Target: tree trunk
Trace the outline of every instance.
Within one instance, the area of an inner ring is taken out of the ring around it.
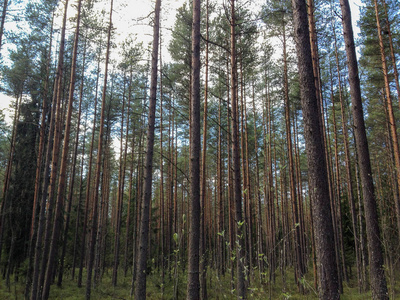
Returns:
[[[80,250],[79,272],[78,273],[77,286],[80,287],[82,286],[82,281],[84,260],[87,246],[86,239],[89,215],[90,206],[90,202],[92,183],[92,173],[93,155],[97,122],[96,123],[97,118],[98,92],[100,73],[100,53],[98,53],[98,59],[96,81],[96,85],[94,103],[94,109],[93,120],[92,133],[89,152],[89,159],[88,163],[86,181],[85,203],[84,212],[84,216],[81,241]],[[100,50],[101,52],[101,46]]]
[[[157,75],[159,35],[160,19],[161,0],[156,0],[155,9],[155,15],[153,29],[153,44],[151,64],[151,79],[150,88],[149,111],[148,118],[147,141],[147,145],[145,169],[144,197],[142,207],[142,212],[140,225],[139,254],[137,265],[137,274],[135,294],[135,299],[146,299],[146,286],[147,264],[147,260],[149,236],[149,223],[150,205],[152,194],[153,151],[154,145],[155,118],[157,86]]]
[[[290,119],[289,87],[288,76],[287,63],[286,42],[286,38],[285,25],[283,22],[283,54],[284,70],[283,74],[284,78],[284,100],[285,114],[286,136],[289,165],[290,187],[290,194],[292,205],[292,210],[295,233],[294,240],[296,266],[295,268],[298,280],[297,284],[301,292],[303,292],[303,287],[301,281],[305,272],[304,264],[302,259],[301,236],[302,227],[300,223],[298,204],[298,200],[296,186],[295,173],[295,169],[293,155],[293,146]]]
[[[122,116],[121,125],[121,146],[120,169],[119,182],[118,193],[117,220],[116,231],[114,245],[114,265],[112,278],[112,282],[113,286],[117,286],[117,280],[119,261],[120,238],[121,230],[122,219],[123,201],[125,185],[126,159],[127,160],[128,137],[129,129],[130,108],[131,96],[131,88],[130,90],[131,82],[128,88],[128,93],[127,116],[125,138],[125,144],[123,148],[122,144],[123,138],[124,116],[124,112],[125,100],[123,100]],[[128,228],[125,230],[128,231]],[[128,214],[129,216],[129,209]]]
[[[334,249],[335,249],[332,219],[329,201],[329,191],[326,167],[324,146],[320,128],[319,110],[315,88],[310,42],[307,17],[307,11],[306,4],[300,0],[292,0],[296,46],[298,59],[298,64],[300,79],[301,102],[303,113],[305,140],[306,144],[308,163],[310,198],[312,202],[314,231],[316,246],[316,253],[318,265],[319,289],[319,295],[320,299],[339,299],[339,294],[338,277],[336,265]]]
[[[205,83],[204,102],[203,125],[203,132],[201,166],[201,174],[200,178],[201,180],[200,189],[201,187],[200,196],[201,216],[200,225],[200,295],[200,299],[204,300],[208,298],[207,295],[206,276],[207,274],[208,254],[206,251],[205,209],[206,197],[206,167],[207,137],[207,128],[208,98],[208,83],[209,61],[209,42],[208,44],[209,36],[209,0],[206,0],[206,37],[205,70]],[[195,57],[192,57],[192,65],[194,62]],[[200,32],[200,24],[198,29]],[[200,15],[200,12],[197,13]],[[215,247],[218,249],[218,246]]]
[[[135,141],[134,136],[135,122],[133,125],[132,134],[131,157],[129,176],[128,202],[127,209],[126,230],[125,234],[124,257],[124,276],[126,276],[128,268],[128,257],[129,239],[131,219],[131,211],[132,193],[133,181],[132,183],[133,177],[134,161],[134,157]],[[131,100],[132,74],[133,70],[131,68],[130,73],[130,79],[128,91],[128,115],[126,137],[127,141],[129,138],[128,136],[129,132],[129,114],[131,107]],[[127,150],[127,144],[126,147]],[[161,154],[162,157],[162,151]]]
[[[50,40],[48,50],[48,55],[46,63],[46,79],[44,83],[43,94],[43,102],[40,131],[39,136],[38,156],[37,157],[35,180],[35,189],[34,194],[31,227],[29,246],[29,264],[26,279],[25,296],[28,300],[32,281],[34,253],[37,234],[38,218],[38,213],[40,209],[39,203],[42,179],[42,171],[44,154],[46,137],[46,130],[49,126],[46,122],[46,117],[48,113],[50,103],[48,103],[48,93],[50,78],[50,71],[51,53],[53,37],[52,39],[54,20],[54,13],[50,33]],[[0,248],[0,254],[1,252],[1,246]]]
[[[89,244],[89,253],[87,271],[86,289],[85,296],[87,300],[89,300],[91,295],[92,275],[94,261],[96,241],[97,232],[98,212],[99,186],[100,186],[103,145],[104,125],[105,116],[106,96],[107,88],[108,70],[111,42],[112,20],[113,4],[113,0],[111,0],[110,7],[109,23],[107,41],[107,46],[105,62],[104,79],[102,95],[102,104],[100,120],[100,129],[98,141],[98,146],[96,166],[95,180],[93,200],[92,221],[90,235],[91,238]]]
[[[363,284],[361,268],[360,245],[358,236],[357,219],[354,195],[354,187],[353,178],[351,170],[349,143],[346,114],[345,110],[345,106],[342,88],[342,83],[340,71],[338,51],[336,35],[336,30],[332,23],[332,28],[334,36],[335,52],[336,70],[338,78],[338,89],[340,104],[342,127],[344,148],[345,156],[347,191],[347,195],[351,212],[352,223],[352,227],[354,238],[356,259],[357,271],[357,277],[359,284],[359,292],[361,293]]]
[[[350,91],[352,103],[352,111],[354,122],[354,131],[358,156],[358,162],[362,185],[366,224],[369,254],[370,270],[370,277],[373,299],[388,299],[388,293],[383,263],[383,256],[378,219],[377,206],[375,197],[371,166],[363,112],[359,75],[352,26],[350,8],[348,0],[340,0],[342,15],[343,28],[349,75]]]
[[[77,256],[78,240],[78,233],[80,225],[81,220],[81,216],[82,194],[83,178],[84,162],[84,158],[86,141],[87,121],[88,112],[86,112],[85,119],[85,123],[83,137],[83,143],[82,141],[83,146],[81,151],[82,155],[81,163],[80,168],[79,192],[78,201],[76,208],[77,213],[76,217],[75,230],[73,246],[73,258],[71,276],[74,281],[75,275],[75,269]]]
[[[238,89],[237,68],[236,45],[236,23],[235,0],[230,0],[231,20],[230,44],[231,58],[231,128],[233,171],[233,179],[235,218],[236,236],[234,240],[236,245],[237,280],[237,285],[236,287],[238,299],[245,299],[246,295],[244,265],[244,243],[242,235],[244,231],[243,228],[244,224],[243,220],[242,211],[241,173],[240,166],[240,152],[239,145],[240,147],[239,134],[239,123],[237,103],[237,93]]]
[[[76,168],[78,152],[79,137],[80,133],[80,129],[82,106],[84,79],[83,75],[82,77],[80,89],[79,104],[77,119],[78,121],[76,129],[75,143],[75,147],[73,155],[72,168],[70,179],[68,198],[67,213],[65,224],[63,241],[61,258],[60,261],[60,265],[57,286],[61,286],[62,284],[64,268],[64,260],[66,252],[67,241],[69,228],[70,218],[70,214],[72,206],[73,195],[75,180]],[[82,68],[84,75],[86,56],[86,39],[84,48]],[[80,202],[80,189],[79,192],[79,198],[78,202]]]
[[[50,191],[49,195],[51,198],[51,192],[54,192],[55,179],[56,175],[58,159],[58,152],[53,154],[55,148],[59,147],[57,136],[59,124],[62,81],[62,73],[64,64],[63,59],[65,43],[65,36],[68,1],[67,0],[64,7],[63,25],[62,28],[57,71],[53,94],[52,107],[50,119],[49,138],[46,152],[46,156],[44,176],[43,191],[47,191],[50,183]],[[45,273],[45,266],[47,261],[47,257],[46,253],[49,246],[50,229],[52,213],[51,203],[50,199],[46,206],[48,192],[43,192],[41,198],[39,220],[37,232],[37,236],[35,250],[34,269],[32,278],[33,278],[30,298],[33,300],[40,296],[42,286]],[[42,246],[43,233],[46,237],[43,245]],[[43,262],[41,267],[40,265],[41,259]],[[53,166],[50,167],[51,161]],[[46,221],[46,213],[47,215],[47,224]]]
[[[262,273],[264,272],[263,255],[265,255],[264,251],[263,242],[263,235],[262,228],[263,224],[262,211],[261,195],[260,176],[259,164],[258,151],[259,147],[258,145],[257,122],[257,117],[255,99],[255,87],[253,81],[252,92],[253,119],[254,125],[254,146],[255,152],[256,174],[255,192],[256,198],[256,214],[258,219],[256,223],[257,241],[257,246],[256,257],[259,275],[260,282],[262,282]]]
[[[58,241],[63,219],[62,212],[64,208],[64,193],[66,181],[67,162],[69,151],[69,145],[71,125],[71,121],[73,109],[74,92],[75,88],[76,68],[78,45],[80,30],[81,0],[79,0],[77,10],[76,31],[75,33],[70,82],[67,116],[65,125],[63,149],[62,152],[60,169],[56,203],[55,218],[53,226],[49,255],[47,264],[46,277],[44,282],[42,298],[44,299],[48,299],[50,290],[50,285],[52,282],[56,254],[58,251]],[[45,255],[43,259],[47,259]],[[75,169],[75,164],[73,166]]]
[[[7,12],[8,6],[9,1],[8,0],[4,0],[3,4],[3,8],[2,13],[0,24],[0,50],[1,52],[2,40],[4,33],[4,26]],[[1,54],[0,52],[0,56],[1,58]]]
[[[190,172],[191,176],[190,193],[190,200],[189,204],[190,210],[189,248],[188,259],[189,264],[188,271],[187,299],[200,299],[199,265],[200,261],[199,257],[200,237],[200,217],[201,213],[200,200],[200,153],[201,149],[200,126],[200,0],[193,0],[193,7],[192,43],[192,70],[191,78],[191,117],[190,130],[191,134],[190,145]],[[205,207],[203,205],[202,210],[203,219]],[[204,242],[204,229],[202,242]],[[204,185],[201,190],[205,191]],[[202,173],[204,179],[206,174]],[[204,192],[201,197],[205,197]],[[205,166],[205,160],[202,165]],[[203,184],[205,183],[203,179]]]
[[[393,70],[396,87],[399,105],[400,108],[400,87],[399,76],[397,66],[396,58],[393,44],[392,33],[387,9],[386,0],[382,0],[383,2],[385,12],[386,20],[385,19],[386,24],[386,28],[389,41],[390,54]]]
[[[378,4],[377,0],[374,0],[375,12],[377,27],[379,42],[380,52],[381,56],[382,70],[384,79],[385,89],[385,93],[387,105],[388,118],[392,143],[393,155],[395,163],[395,173],[397,181],[397,184],[400,188],[400,155],[398,138],[397,133],[397,129],[396,122],[393,109],[392,100],[390,90],[390,86],[389,77],[383,38],[382,35],[382,29],[380,23]],[[395,201],[395,205],[397,221],[397,229],[400,234],[400,205],[399,201]]]

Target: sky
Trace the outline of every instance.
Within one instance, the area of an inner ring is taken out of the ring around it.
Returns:
[[[138,38],[146,43],[151,41],[152,28],[150,27],[148,19],[141,22],[141,19],[149,15],[149,14],[154,8],[154,1],[144,0],[132,0],[127,2],[126,0],[114,0],[113,23],[119,35],[119,39],[123,40],[126,36],[128,32],[137,32]],[[178,8],[182,6],[184,2],[189,2],[189,0],[162,0],[161,25],[163,28],[162,32],[164,41],[168,41],[170,36],[171,31],[169,29],[173,27],[175,20],[175,13]],[[357,38],[359,32],[359,28],[356,25],[359,15],[359,8],[361,5],[361,0],[350,0],[354,33]],[[6,120],[10,125],[11,121],[10,117],[11,113],[9,107],[13,100],[12,98],[0,93],[0,110],[3,110],[6,116]],[[74,14],[75,10],[69,8],[70,14]],[[12,23],[6,23],[6,31],[8,26],[12,26]],[[255,0],[261,4],[264,0]],[[105,11],[108,11],[109,7],[105,6]],[[168,51],[163,51],[164,56]],[[167,56],[164,61],[169,59]],[[165,46],[168,43],[164,42]],[[222,2],[225,0],[219,0]]]

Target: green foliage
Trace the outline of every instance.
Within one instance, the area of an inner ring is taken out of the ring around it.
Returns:
[[[9,149],[10,145],[9,141],[10,133],[11,128],[7,124],[5,121],[5,117],[4,113],[1,109],[0,112],[0,182],[3,182],[5,174],[6,166],[8,161],[8,157],[7,153],[9,153]]]
[[[37,129],[34,111],[36,107],[31,103],[21,105],[21,119],[17,126],[15,142],[15,148],[9,188],[4,201],[4,208],[3,212],[6,216],[5,220],[4,229],[6,233],[4,242],[6,253],[8,253],[12,262],[17,266],[24,261],[28,243],[31,222],[32,210],[31,202],[33,198],[35,188],[34,187],[36,167],[36,152],[31,150],[35,148]],[[13,247],[16,247],[12,252]]]

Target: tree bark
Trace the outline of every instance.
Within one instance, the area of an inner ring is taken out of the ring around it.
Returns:
[[[380,24],[380,20],[377,0],[374,0],[376,22],[377,26],[378,35],[381,58],[383,76],[384,78],[385,92],[387,107],[388,119],[392,143],[393,154],[395,165],[395,173],[397,181],[397,184],[400,188],[400,155],[398,138],[397,133],[397,129],[396,122],[393,109],[392,99],[390,91],[390,86],[387,62],[386,61],[386,57],[383,38],[382,33],[382,29]],[[397,229],[400,234],[400,205],[399,201],[395,198],[395,205],[397,221]]]
[[[42,298],[44,299],[48,299],[50,290],[50,284],[52,283],[55,257],[58,250],[58,241],[63,219],[62,212],[64,208],[64,193],[66,181],[67,162],[69,151],[69,143],[70,139],[71,123],[73,108],[74,93],[75,87],[76,70],[77,54],[80,30],[81,0],[79,0],[77,10],[76,31],[75,33],[70,82],[69,91],[68,107],[65,127],[63,148],[62,152],[58,186],[56,203],[55,218],[53,225],[52,235],[46,272],[46,277],[44,282]]]
[[[363,112],[359,75],[353,33],[350,8],[348,0],[340,0],[344,36],[349,76],[350,90],[352,105],[352,111],[354,123],[354,132],[358,157],[358,162],[362,186],[367,232],[370,268],[370,277],[373,299],[388,299],[388,293],[383,263],[383,256],[378,219],[377,206],[375,197],[371,166]]]
[[[42,171],[46,137],[46,130],[48,127],[48,123],[46,123],[46,117],[48,114],[49,107],[50,105],[48,97],[48,93],[50,78],[50,73],[51,53],[53,38],[52,39],[54,20],[54,13],[53,15],[50,33],[50,40],[48,50],[46,65],[46,79],[44,83],[43,94],[43,103],[39,137],[38,155],[37,158],[35,180],[35,187],[33,203],[33,207],[30,236],[29,247],[29,264],[26,279],[25,298],[29,298],[29,294],[32,282],[34,254],[37,234],[38,218],[38,214],[40,210],[39,202],[40,196],[42,177]],[[0,247],[0,254],[1,252],[1,245]]]
[[[137,265],[137,273],[135,295],[135,299],[146,299],[146,287],[147,261],[149,234],[149,223],[150,205],[152,194],[153,151],[154,145],[155,117],[156,104],[157,80],[158,51],[159,39],[160,18],[161,0],[156,0],[155,9],[155,13],[153,29],[153,44],[151,64],[151,74],[150,93],[148,118],[147,139],[147,145],[145,169],[144,197],[142,207],[142,212],[140,224],[139,255]]]
[[[208,259],[208,254],[206,251],[206,234],[205,217],[206,195],[206,176],[207,167],[206,169],[207,161],[206,155],[207,151],[207,129],[208,101],[208,97],[209,53],[209,42],[208,44],[209,36],[209,0],[206,0],[206,33],[205,74],[204,101],[203,124],[203,138],[202,143],[201,166],[200,201],[201,210],[200,231],[200,299],[204,300],[208,298],[207,295],[207,290],[206,279]],[[192,65],[193,63],[194,57],[192,57]],[[218,246],[215,247],[218,249]],[[200,15],[200,11],[198,14]]]
[[[302,227],[299,220],[298,198],[297,195],[295,175],[295,169],[293,155],[293,146],[291,129],[290,118],[289,88],[288,75],[287,59],[286,44],[286,33],[285,24],[283,20],[283,56],[284,68],[283,72],[284,82],[284,100],[285,114],[286,136],[289,166],[290,186],[290,194],[292,205],[292,210],[294,226],[295,231],[294,234],[294,242],[296,266],[296,270],[298,281],[298,286],[301,292],[304,290],[300,282],[305,272],[304,264],[302,259],[301,236]]]
[[[102,95],[102,104],[100,120],[100,128],[98,142],[98,146],[96,166],[95,180],[93,200],[92,223],[90,234],[89,251],[86,286],[85,298],[89,300],[91,295],[92,276],[95,254],[96,243],[98,215],[98,208],[99,190],[101,175],[101,168],[103,151],[104,127],[105,115],[108,72],[109,58],[110,54],[111,42],[112,20],[113,4],[113,0],[111,0],[110,7],[109,23],[107,41],[107,46],[105,62],[104,79]]]
[[[397,67],[397,63],[394,49],[393,42],[391,27],[391,22],[390,22],[388,13],[387,9],[386,0],[382,0],[383,2],[385,12],[386,20],[386,28],[389,41],[390,54],[393,70],[394,77],[395,81],[397,94],[398,98],[399,106],[400,108],[400,87],[399,76]]]
[[[4,33],[4,26],[7,12],[9,0],[4,0],[3,4],[3,8],[2,13],[0,24],[0,52],[1,50],[2,44],[2,40]],[[1,53],[0,56],[1,58]]]
[[[321,127],[319,115],[319,110],[315,87],[307,15],[306,3],[300,0],[292,0],[294,21],[295,39],[297,52],[300,81],[301,102],[303,113],[305,141],[308,161],[309,183],[310,198],[312,202],[314,230],[316,245],[316,253],[318,265],[319,289],[319,295],[320,299],[339,299],[339,294],[338,277],[334,249],[335,249],[333,227],[329,197],[329,191],[326,167],[324,146],[321,131]]]
[[[190,195],[189,208],[190,206],[190,224],[189,233],[188,276],[187,299],[200,299],[199,263],[200,263],[199,253],[200,241],[200,217],[201,213],[200,200],[200,153],[201,149],[200,126],[200,0],[193,0],[193,13],[192,36],[192,53],[191,108],[191,117],[190,130],[191,134],[190,147],[190,172],[191,176]],[[205,208],[203,205],[202,210],[204,215]],[[202,165],[205,166],[205,160]],[[205,238],[203,230],[203,239]],[[204,179],[206,174],[203,174]],[[205,191],[205,186],[202,190]],[[202,196],[205,197],[204,193]]]
[[[239,126],[237,93],[238,89],[238,75],[237,66],[236,43],[236,21],[235,0],[230,0],[230,11],[231,15],[230,22],[231,33],[230,31],[231,71],[231,128],[233,171],[233,180],[235,219],[236,236],[234,240],[236,245],[236,251],[237,285],[236,287],[238,299],[245,299],[246,297],[245,279],[244,268],[244,252],[243,229],[244,225],[242,213],[242,195],[240,161],[240,155]]]
[[[100,57],[101,47],[99,47],[98,60],[97,65],[96,86],[95,91],[94,110],[93,119],[92,132],[89,153],[88,169],[86,179],[85,203],[84,212],[84,218],[83,222],[82,235],[80,249],[80,256],[78,277],[77,282],[77,286],[81,288],[82,284],[83,268],[86,248],[87,246],[86,239],[89,215],[90,206],[90,202],[92,183],[92,173],[93,155],[95,139],[95,135],[97,123],[96,121],[97,119],[98,93],[100,73]],[[78,223],[76,227],[78,229]]]
[[[54,154],[54,148],[59,147],[58,135],[59,136],[60,109],[62,82],[62,76],[64,64],[63,58],[65,45],[65,36],[68,1],[67,0],[64,7],[64,12],[57,69],[56,79],[54,85],[51,115],[50,120],[49,137],[49,141],[47,145],[43,187],[43,191],[47,191],[50,183],[49,197],[51,198],[54,191],[58,161],[58,152]],[[43,192],[41,198],[39,218],[35,251],[33,278],[31,292],[31,299],[37,299],[40,295],[45,273],[45,268],[47,261],[47,255],[49,244],[51,220],[52,218],[52,198],[47,202],[48,192]],[[45,234],[45,241],[42,240]],[[51,169],[49,164],[52,164]]]

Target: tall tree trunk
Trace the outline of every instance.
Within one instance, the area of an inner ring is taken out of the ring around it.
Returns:
[[[399,76],[397,67],[397,63],[394,49],[392,35],[391,26],[391,22],[389,21],[389,17],[387,9],[386,0],[382,0],[383,2],[385,13],[386,21],[385,19],[386,25],[386,29],[389,41],[390,54],[393,70],[396,87],[399,105],[400,108],[400,87]]]
[[[165,278],[166,256],[166,239],[165,216],[165,203],[164,180],[164,159],[163,154],[164,156],[163,143],[163,107],[163,81],[162,70],[163,66],[162,62],[161,47],[160,48],[160,108],[160,212],[161,216],[160,220],[161,224],[160,232],[161,236],[160,235],[161,245],[161,253],[160,257],[161,259],[161,263],[162,297],[164,297],[165,283]]]
[[[95,180],[93,200],[92,217],[92,224],[90,233],[89,252],[87,271],[86,289],[85,296],[87,300],[89,300],[91,295],[92,275],[94,260],[96,244],[97,229],[98,221],[98,208],[99,190],[101,175],[102,154],[103,150],[104,128],[105,115],[108,72],[109,61],[111,44],[112,20],[113,4],[113,0],[111,0],[110,7],[109,23],[107,41],[107,46],[105,62],[104,79],[102,95],[102,104],[100,120],[100,128],[98,142],[98,146],[96,166]]]
[[[119,169],[118,182],[116,202],[113,211],[115,212],[114,219],[114,225],[115,229],[114,238],[114,250],[113,257],[114,261],[113,263],[112,280],[112,284],[114,287],[117,286],[117,282],[119,263],[120,236],[121,233],[123,197],[124,190],[126,158],[124,158],[124,151],[125,153],[123,142],[124,123],[125,109],[125,102],[126,86],[124,81],[124,89],[122,97],[121,119],[120,140],[120,146]]]
[[[236,287],[238,299],[245,299],[246,295],[244,265],[244,242],[242,237],[244,224],[242,213],[242,195],[240,161],[240,155],[239,126],[237,93],[238,89],[238,75],[237,66],[236,43],[236,21],[235,0],[230,0],[231,7],[230,5],[231,15],[230,24],[231,33],[230,31],[231,70],[231,129],[233,169],[233,179],[235,218],[236,236],[234,240],[236,245],[237,280],[237,285]]]
[[[245,229],[246,253],[246,268],[245,273],[246,281],[246,285],[250,285],[250,279],[253,275],[253,269],[252,265],[253,259],[253,237],[252,232],[253,222],[251,212],[252,214],[252,205],[251,201],[252,199],[251,192],[249,164],[248,137],[247,112],[246,98],[245,85],[245,80],[243,72],[243,63],[242,56],[240,56],[241,61],[240,68],[240,83],[241,89],[240,94],[240,98],[241,118],[240,116],[241,124],[241,155],[242,159],[243,181],[244,191],[243,195],[244,199]]]
[[[323,140],[320,129],[321,127],[319,116],[319,110],[315,88],[307,15],[306,3],[300,0],[292,0],[296,47],[297,51],[300,80],[301,101],[303,114],[305,139],[306,143],[308,163],[310,198],[312,202],[314,230],[316,245],[316,253],[318,265],[319,289],[319,295],[320,299],[339,299],[340,295],[339,293],[338,278],[334,251],[335,247],[334,242],[333,226],[330,206],[329,201],[329,191],[324,150]]]
[[[359,284],[359,292],[363,291],[362,290],[363,282],[361,269],[360,244],[358,234],[357,219],[355,203],[353,178],[351,170],[351,166],[349,145],[349,141],[347,125],[347,121],[345,109],[345,101],[343,96],[342,85],[342,81],[340,72],[339,57],[336,34],[336,29],[332,23],[334,37],[336,70],[338,78],[338,90],[340,103],[341,117],[343,137],[344,149],[345,156],[347,191],[347,196],[351,212],[352,223],[352,227],[354,238],[356,259],[357,271],[357,277]]]
[[[89,153],[88,169],[86,179],[85,205],[84,210],[84,216],[82,232],[80,250],[80,256],[78,277],[77,282],[77,286],[80,287],[82,286],[82,280],[85,254],[87,245],[86,240],[88,223],[90,206],[90,202],[92,183],[92,175],[93,153],[94,149],[96,128],[97,124],[96,120],[97,120],[98,93],[100,73],[100,57],[101,47],[99,47],[98,59],[97,64],[96,86],[95,91],[93,120],[92,131]],[[78,229],[78,223],[77,226]]]
[[[153,44],[151,64],[151,74],[150,93],[148,118],[147,141],[147,145],[145,169],[144,195],[142,207],[142,212],[140,224],[139,255],[137,265],[137,274],[135,294],[135,299],[146,299],[146,286],[147,260],[149,237],[149,223],[150,205],[152,194],[153,156],[154,140],[155,122],[155,118],[157,86],[157,73],[159,42],[160,14],[161,4],[161,0],[156,0],[155,9],[155,13],[153,29]]]
[[[63,239],[62,252],[60,260],[60,264],[59,271],[57,286],[61,287],[63,278],[64,266],[65,261],[64,260],[66,254],[67,242],[69,227],[70,219],[70,215],[72,207],[73,196],[75,181],[76,168],[78,152],[80,129],[81,118],[83,93],[84,81],[84,76],[82,76],[81,84],[80,86],[79,105],[77,117],[78,123],[77,122],[75,141],[75,147],[73,155],[72,168],[70,179],[68,198],[67,213],[64,230],[64,235]],[[86,58],[86,39],[84,48],[82,68],[83,74],[84,74]],[[80,202],[81,190],[79,190],[79,197],[78,202]]]
[[[383,38],[382,33],[382,29],[380,24],[380,20],[377,0],[374,0],[375,12],[376,21],[379,41],[379,45],[381,57],[382,69],[384,80],[385,88],[385,92],[389,122],[393,153],[396,168],[395,169],[395,173],[397,181],[397,184],[400,188],[400,154],[396,122],[393,109],[391,93],[390,92],[390,86],[389,77]],[[399,200],[395,201],[395,205],[397,221],[397,229],[400,234],[400,205]]]
[[[124,252],[124,276],[126,276],[128,268],[128,258],[129,238],[131,222],[131,212],[132,192],[133,184],[132,179],[133,181],[134,158],[135,141],[134,136],[135,123],[133,123],[132,136],[131,154],[131,158],[129,176],[128,200],[126,226]],[[132,75],[133,71],[131,67],[130,74],[130,79],[128,91],[128,115],[126,135],[126,139],[128,140],[129,128],[128,124],[130,119],[129,116],[131,101]],[[127,151],[127,144],[126,149]]]
[[[141,207],[143,200],[143,194],[142,190],[143,186],[143,157],[142,153],[144,152],[142,147],[143,141],[143,129],[141,129],[140,132],[138,146],[138,150],[136,178],[136,187],[137,191],[136,194],[135,217],[134,228],[132,231],[133,241],[132,254],[133,262],[133,266],[131,290],[130,294],[133,295],[134,291],[134,284],[136,280],[137,270],[137,264],[138,254],[140,225],[141,215]],[[143,128],[144,120],[142,119],[140,123],[139,128]]]
[[[360,253],[362,265],[362,290],[367,292],[368,288],[367,281],[368,273],[367,275],[368,269],[367,271],[368,263],[368,250],[366,245],[365,232],[365,210],[363,205],[362,196],[361,176],[358,163],[359,159],[357,149],[355,146],[355,159],[357,163],[355,165],[355,173],[356,181],[357,193],[358,215],[357,213],[359,228],[359,235],[358,239],[360,240]],[[354,144],[356,144],[356,140],[354,135]]]
[[[38,214],[40,208],[39,203],[42,179],[42,171],[46,137],[46,129],[48,128],[48,124],[46,121],[50,104],[48,97],[50,78],[51,53],[53,37],[52,39],[54,20],[54,13],[53,15],[50,33],[50,39],[47,56],[46,67],[46,79],[44,83],[43,94],[42,93],[43,100],[42,113],[40,127],[38,153],[36,166],[35,183],[35,189],[34,194],[31,227],[29,246],[29,264],[26,279],[25,298],[29,298],[29,294],[32,282],[33,268],[33,264],[36,238],[37,236]],[[1,252],[1,246],[0,248],[0,254]]]
[[[57,136],[59,124],[61,95],[64,60],[65,36],[68,1],[67,0],[64,7],[64,13],[59,52],[57,71],[54,86],[51,115],[50,118],[49,139],[46,152],[45,169],[43,177],[44,178],[40,208],[39,219],[36,242],[32,285],[30,298],[33,300],[39,297],[45,273],[45,265],[47,261],[47,257],[46,253],[49,246],[49,242],[46,238],[50,236],[50,228],[52,213],[50,199],[46,206],[48,193],[46,192],[50,186],[49,196],[51,197],[51,192],[54,192],[55,179],[56,175],[58,159],[58,152],[53,154],[55,148],[59,147]],[[43,246],[43,235],[45,234],[45,240]],[[41,260],[43,261],[42,266],[40,266]],[[47,216],[47,225],[46,222],[46,214]],[[51,162],[52,164],[50,169]]]
[[[208,298],[207,296],[206,275],[207,275],[208,253],[206,253],[205,218],[206,189],[206,163],[207,141],[207,125],[208,103],[208,83],[209,61],[209,42],[208,44],[209,36],[209,0],[206,0],[206,31],[205,76],[204,108],[203,119],[203,132],[201,164],[201,177],[200,189],[201,187],[200,196],[201,215],[200,226],[200,299],[204,300]],[[198,24],[199,29],[194,26],[192,28],[200,31],[200,24]],[[200,10],[196,15],[196,17],[200,17]],[[195,58],[193,55],[192,60],[193,67]],[[192,38],[194,43],[194,35]],[[193,20],[195,16],[193,13]],[[200,58],[197,58],[200,62]],[[198,5],[200,8],[200,3]],[[216,246],[217,250],[218,246]]]
[[[338,271],[341,272],[345,281],[348,282],[348,279],[345,261],[345,254],[343,241],[342,222],[342,218],[341,199],[342,195],[341,186],[341,177],[339,160],[338,139],[337,127],[336,114],[336,110],[334,100],[333,86],[332,71],[330,70],[331,91],[332,117],[334,140],[334,155],[335,165],[334,170],[334,174],[333,178],[335,183],[334,188],[335,192],[332,201],[335,214],[332,214],[337,217],[334,220],[335,225],[337,233],[337,242],[339,257],[339,266],[341,262],[341,265]],[[343,289],[341,286],[341,293],[343,293]]]
[[[259,147],[258,145],[257,122],[257,117],[255,99],[255,87],[253,81],[252,90],[253,88],[252,95],[253,116],[254,128],[254,146],[255,152],[256,174],[255,190],[256,204],[256,213],[257,219],[256,226],[257,246],[256,257],[259,274],[259,279],[262,283],[262,273],[264,272],[263,255],[265,255],[264,251],[263,242],[263,235],[262,228],[263,224],[262,211],[261,194],[260,177],[259,162],[258,151]]]
[[[189,245],[188,260],[189,264],[188,271],[187,299],[200,299],[199,263],[200,263],[199,255],[200,239],[200,214],[204,215],[205,207],[203,206],[201,214],[200,200],[200,155],[201,149],[200,126],[200,0],[193,0],[193,14],[192,37],[192,66],[191,75],[192,79],[191,92],[191,117],[190,130],[191,134],[190,147],[190,172],[191,176],[190,193],[190,203],[189,201],[190,212]],[[202,188],[203,192],[205,192],[205,187]],[[203,232],[203,243],[204,241],[204,230]],[[203,161],[203,166],[205,166],[205,161]],[[204,178],[206,173],[202,173]],[[205,197],[204,193],[202,196]]]
[[[303,287],[301,283],[300,283],[305,272],[304,264],[302,258],[301,235],[302,227],[300,223],[298,204],[298,200],[296,186],[295,173],[295,169],[293,155],[293,146],[290,119],[289,87],[288,76],[287,58],[286,45],[286,33],[285,24],[283,21],[283,54],[284,68],[283,72],[284,82],[284,99],[285,115],[286,135],[288,154],[289,165],[290,187],[290,194],[292,205],[292,210],[294,226],[295,231],[294,242],[296,265],[295,269],[298,280],[298,286],[301,292],[303,292]]]
[[[218,273],[224,276],[225,272],[225,255],[224,257],[225,250],[224,243],[225,245],[224,237],[225,239],[224,222],[224,210],[223,195],[222,160],[222,123],[221,125],[222,117],[222,107],[221,90],[220,92],[219,98],[218,115],[218,135],[217,158],[217,192],[218,214],[217,220],[218,224],[217,240],[218,248],[217,246],[218,252],[217,256],[218,260]]]
[[[123,138],[124,116],[124,110],[125,100],[123,100],[122,116],[121,127],[121,147],[120,170],[119,181],[118,194],[117,221],[115,238],[114,253],[114,266],[113,271],[112,282],[113,286],[117,286],[117,278],[119,262],[119,256],[121,227],[122,219],[123,201],[125,185],[126,159],[127,160],[128,137],[129,129],[130,108],[131,96],[131,78],[128,89],[127,119],[126,123],[125,142],[124,148],[122,145]],[[126,230],[128,231],[128,227]],[[128,214],[129,216],[129,209]]]
[[[375,197],[371,166],[363,113],[360,84],[356,54],[353,33],[350,8],[348,0],[340,0],[342,15],[343,28],[349,75],[350,91],[352,103],[352,111],[354,122],[354,132],[358,157],[358,163],[361,177],[367,232],[370,268],[370,277],[373,299],[388,299],[388,293],[383,263],[383,256],[378,219],[377,206]]]
[[[85,123],[83,137],[83,143],[82,141],[83,146],[81,151],[82,155],[81,163],[80,168],[79,192],[78,201],[76,208],[77,213],[76,216],[75,229],[73,247],[73,258],[71,276],[74,281],[75,275],[75,269],[77,257],[78,239],[80,223],[81,223],[81,208],[82,204],[83,184],[84,163],[86,139],[87,125],[87,120],[88,112],[87,110],[85,117]]]
[[[44,299],[48,299],[50,290],[50,285],[53,279],[53,275],[56,253],[58,252],[59,236],[62,225],[63,217],[62,212],[64,208],[64,193],[66,181],[67,162],[69,151],[69,145],[74,96],[76,72],[77,53],[80,30],[81,0],[79,0],[77,10],[76,31],[75,33],[70,82],[69,91],[68,107],[64,135],[64,140],[61,161],[58,185],[56,205],[55,216],[55,220],[54,220],[50,247],[46,273],[46,277],[44,282],[42,298]],[[45,256],[44,259],[48,259]]]

